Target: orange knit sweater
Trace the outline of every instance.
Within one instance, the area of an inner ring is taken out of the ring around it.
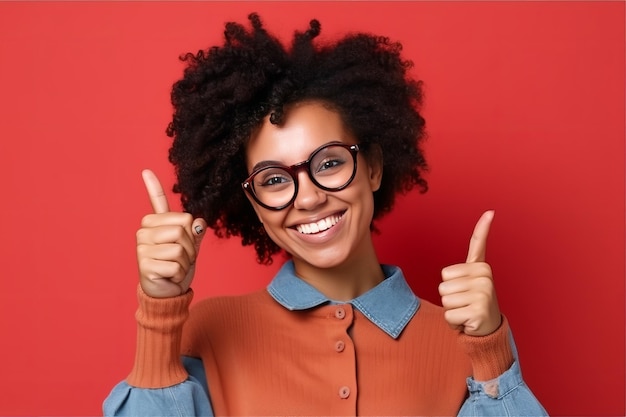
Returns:
[[[200,302],[188,312],[193,292],[171,299],[151,299],[139,289],[138,340],[135,366],[127,380],[130,385],[145,388],[167,387],[185,381],[187,374],[180,361],[180,354],[202,359],[206,371],[212,405],[217,415],[456,415],[467,394],[465,379],[470,376],[483,381],[495,378],[509,368],[513,361],[506,319],[496,332],[486,337],[470,337],[451,330],[445,321],[442,308],[421,299],[418,311],[397,339],[390,337],[349,304],[324,306],[302,311],[289,311],[277,303],[265,290],[242,296],[211,298]]]

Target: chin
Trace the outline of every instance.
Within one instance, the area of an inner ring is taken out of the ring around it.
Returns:
[[[343,254],[335,250],[329,250],[331,249],[314,254],[308,253],[303,256],[295,255],[291,256],[295,263],[302,263],[318,269],[329,269],[339,267],[343,265],[347,262],[347,257]]]

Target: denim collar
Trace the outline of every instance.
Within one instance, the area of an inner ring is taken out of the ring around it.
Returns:
[[[419,307],[419,300],[413,293],[399,267],[388,265],[381,265],[386,279],[367,292],[348,302],[374,324],[393,338],[396,339],[413,316]],[[303,310],[334,302],[312,286],[296,276],[293,261],[288,261],[282,266],[269,285],[267,289],[270,295],[280,304],[289,310]]]

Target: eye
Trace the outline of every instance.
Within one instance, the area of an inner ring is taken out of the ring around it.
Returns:
[[[289,173],[281,169],[272,168],[265,171],[261,171],[255,178],[255,182],[257,186],[267,188],[278,189],[291,184],[293,180]]]
[[[332,157],[328,157],[320,162],[317,166],[315,173],[319,173],[323,171],[329,171],[329,173],[340,168],[346,161],[342,158]]]
[[[261,185],[264,186],[270,186],[282,184],[290,181],[290,179],[283,176],[279,176],[275,175],[265,179]]]

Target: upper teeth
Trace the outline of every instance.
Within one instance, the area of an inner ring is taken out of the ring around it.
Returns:
[[[296,227],[297,231],[304,234],[311,234],[320,232],[328,229],[335,225],[342,217],[339,215],[332,215],[328,217],[318,221],[318,222],[306,224],[301,224]]]

